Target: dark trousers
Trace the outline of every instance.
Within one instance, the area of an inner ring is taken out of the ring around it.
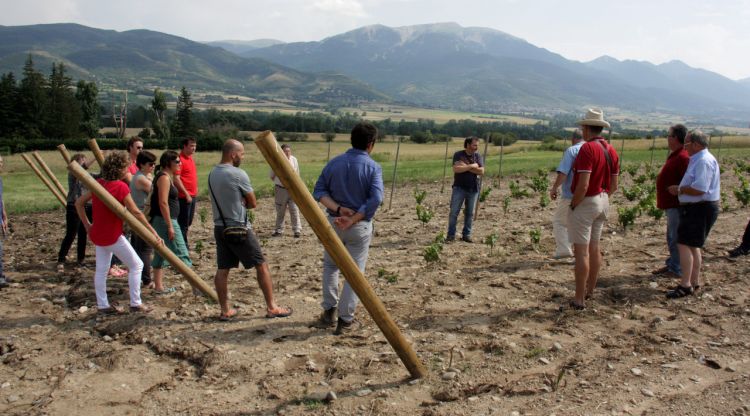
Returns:
[[[146,286],[151,283],[151,260],[153,252],[153,248],[146,242],[142,239],[133,231],[131,238],[131,244],[134,250],[143,263],[143,268],[141,276],[141,281],[143,286]]]
[[[745,229],[741,245],[744,248],[750,249],[750,221],[749,221]]]
[[[78,240],[77,247],[77,262],[81,264],[84,260],[87,241],[87,233],[78,215],[74,203],[68,203],[66,207],[66,226],[65,235],[62,241],[58,255],[58,263],[64,263],[67,255],[72,245],[73,241],[77,236]],[[86,204],[85,208],[87,216],[91,222],[92,215],[91,206]]]
[[[189,252],[188,231],[189,228],[192,224],[196,207],[197,197],[192,197],[192,200],[190,204],[187,203],[186,199],[180,198],[179,201],[179,206],[180,210],[177,219],[185,244]]]

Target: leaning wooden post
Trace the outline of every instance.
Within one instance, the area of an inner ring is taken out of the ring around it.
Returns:
[[[92,138],[88,142],[89,147],[93,153],[100,167],[102,167],[104,162],[104,156],[98,145],[97,140]]]
[[[67,195],[67,191],[62,185],[54,174],[48,166],[44,161],[37,151],[33,151],[32,155],[37,162],[42,168],[42,169],[52,181],[52,182],[57,188],[61,195]]]
[[[70,163],[72,159],[70,154],[67,150],[64,144],[61,144],[57,146],[57,148],[61,154],[66,163],[66,165]]]
[[[397,150],[395,158],[393,175],[392,176],[392,181],[391,192],[389,200],[389,204],[388,211],[392,210],[391,209],[392,201],[395,188],[396,181],[397,175],[397,168],[399,156],[400,146],[401,140],[399,136],[397,139]]]
[[[443,193],[444,192],[446,177],[447,170],[448,156],[448,149],[449,143],[453,142],[452,141],[452,137],[449,137],[446,141],[445,153],[444,160],[444,166],[442,182],[441,187],[441,191],[439,192]]]
[[[359,269],[299,176],[294,173],[277,144],[272,132],[264,131],[254,140],[257,146],[276,175],[289,192],[292,198],[331,257],[339,268],[366,309],[406,367],[413,378],[422,378],[427,372],[412,347],[400,331],[383,304],[377,296],[363,274]]]
[[[65,208],[67,204],[66,198],[61,195],[57,189],[44,175],[34,164],[26,154],[21,154],[22,157],[39,178],[43,182],[56,198],[62,205]]]
[[[483,175],[478,178],[479,180],[479,195],[475,206],[474,219],[476,219],[478,215],[480,204],[480,200],[484,183]],[[489,138],[489,134],[487,134],[484,148],[483,153],[482,160],[483,166],[486,165],[486,157],[488,149]]]
[[[137,235],[151,246],[178,271],[185,277],[192,286],[198,289],[214,301],[218,302],[218,297],[214,290],[189,267],[184,263],[164,244],[160,244],[155,235],[143,224],[139,221],[101,185],[85,170],[76,162],[76,161],[72,161],[68,166],[68,170],[88,189],[95,195],[116,215],[124,221]]]

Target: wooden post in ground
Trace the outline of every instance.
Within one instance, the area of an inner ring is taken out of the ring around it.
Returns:
[[[447,170],[448,156],[448,149],[449,143],[453,142],[452,141],[452,137],[449,137],[446,141],[445,153],[444,160],[444,166],[442,182],[441,187],[441,191],[439,192],[443,193],[444,192],[446,177]]]
[[[49,180],[37,167],[26,154],[21,154],[21,156],[24,160],[35,173],[39,178],[47,187],[61,204],[65,208],[67,204],[66,198],[61,195],[56,187]]]
[[[193,287],[197,288],[207,296],[218,303],[218,297],[214,290],[189,267],[184,263],[164,244],[160,244],[157,238],[144,224],[139,221],[84,169],[77,162],[73,161],[68,166],[68,170],[88,189],[114,213],[126,223],[130,228],[134,232],[172,265],[172,267],[183,275]]]
[[[653,162],[655,149],[655,145],[656,135],[653,135],[652,138],[651,154],[651,158],[649,166],[649,170],[651,170],[653,166]]]
[[[359,269],[328,221],[323,212],[311,195],[298,175],[294,173],[279,147],[272,132],[266,130],[255,139],[255,143],[274,172],[288,191],[312,229],[355,292],[370,315],[400,358],[413,378],[420,378],[426,375],[427,371],[417,356],[414,350],[400,331],[383,304],[377,296],[363,274]]]
[[[32,155],[37,162],[42,168],[42,169],[52,181],[52,182],[57,188],[61,195],[67,196],[67,191],[62,185],[54,174],[48,166],[44,161],[37,151],[33,151]]]
[[[66,163],[66,165],[70,163],[72,159],[70,154],[67,150],[64,144],[61,144],[57,146],[57,148],[61,154]]]
[[[623,133],[621,141],[621,150],[619,155],[618,155],[620,163],[620,166],[623,166],[624,156],[625,139],[625,135]],[[611,129],[610,131],[610,138],[611,136]],[[609,141],[611,145],[611,138]]]
[[[719,141],[717,156],[717,162],[721,163],[721,153],[723,136],[724,135],[720,136]]]
[[[392,174],[392,179],[391,194],[390,194],[388,210],[389,212],[391,209],[392,202],[397,176],[397,170],[401,140],[399,136],[397,139],[397,150],[395,158],[393,176]]]
[[[95,139],[91,138],[88,142],[89,147],[93,153],[101,169],[102,165],[103,167],[104,160],[104,156],[98,145],[98,144]]]
[[[484,175],[479,177],[479,195],[475,206],[474,219],[476,219],[478,215],[480,204],[480,200],[484,183]],[[485,139],[485,144],[482,158],[483,166],[486,166],[486,157],[488,149],[489,137],[490,137],[488,132]]]
[[[499,159],[499,171],[498,184],[498,188],[500,185],[500,178],[502,178],[503,174],[502,166],[504,149],[504,135],[502,135],[501,138],[500,152]]]

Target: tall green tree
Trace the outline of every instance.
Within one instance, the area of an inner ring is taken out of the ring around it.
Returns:
[[[19,127],[18,96],[18,88],[14,74],[10,72],[0,77],[0,137],[4,137],[9,138],[17,135]]]
[[[79,105],[81,115],[79,125],[79,131],[83,133],[87,138],[92,138],[98,136],[100,117],[100,106],[98,100],[98,89],[95,82],[87,82],[83,80],[79,80],[76,87],[75,97]]]
[[[53,63],[52,70],[49,78],[48,101],[48,109],[44,131],[46,138],[62,140],[79,137],[80,135],[79,131],[81,115],[80,107],[75,97],[72,80],[66,73],[65,67],[63,63]]]
[[[191,96],[187,88],[183,86],[177,101],[176,110],[176,117],[172,127],[173,136],[178,137],[183,137],[194,136],[197,131],[193,115],[193,104]]]
[[[31,55],[29,55],[24,65],[23,74],[19,90],[19,106],[20,110],[19,119],[21,133],[27,138],[41,138],[45,122],[45,113],[47,106],[48,99],[47,92],[47,82],[44,76],[35,69]]]
[[[170,133],[166,123],[167,99],[165,94],[157,87],[154,91],[154,96],[151,102],[152,118],[151,125],[155,136],[160,140],[168,140],[170,136]]]

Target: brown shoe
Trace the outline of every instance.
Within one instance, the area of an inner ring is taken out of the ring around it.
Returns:
[[[334,307],[327,310],[324,310],[319,318],[316,322],[314,326],[318,328],[324,329],[332,327],[336,324],[337,307]]]
[[[345,335],[352,332],[357,329],[358,329],[360,325],[358,321],[354,320],[347,322],[339,318],[337,322],[337,326],[333,334],[336,335]]]
[[[130,312],[133,313],[148,313],[150,312],[154,309],[144,304],[140,304],[142,305],[135,306],[131,306],[130,308]]]

